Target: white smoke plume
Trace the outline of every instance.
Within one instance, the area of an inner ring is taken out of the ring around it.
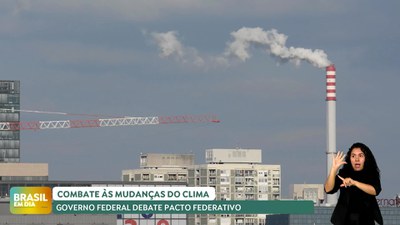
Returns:
[[[302,61],[306,61],[319,68],[323,68],[331,64],[324,51],[318,49],[314,50],[302,48],[286,47],[286,41],[288,37],[284,34],[278,33],[278,31],[274,29],[265,32],[263,29],[258,27],[254,28],[248,28],[244,27],[232,33],[231,34],[234,39],[230,44],[229,42],[224,55],[228,57],[232,56],[236,57],[242,61],[246,61],[250,57],[249,48],[252,47],[259,48],[259,47],[263,48],[266,52],[284,62],[289,61],[294,62],[297,66]]]
[[[159,55],[161,57],[171,57],[178,61],[185,63],[192,63],[198,66],[204,65],[204,59],[198,55],[197,50],[193,48],[186,47],[179,41],[177,37],[178,33],[174,31],[170,31],[163,33],[152,32],[151,35],[161,51]]]
[[[156,42],[157,42],[161,52],[160,55],[162,57],[167,57],[175,55],[175,56],[179,58],[183,56],[183,47],[179,40],[177,39],[175,31],[168,31],[170,32],[162,33],[158,33],[152,32],[152,36]]]
[[[286,46],[286,41],[288,37],[274,29],[266,31],[259,27],[251,28],[244,27],[231,33],[233,41],[228,43],[224,53],[220,56],[212,57],[207,57],[207,63],[205,63],[205,57],[199,56],[198,51],[194,48],[185,47],[177,38],[177,32],[173,31],[162,33],[157,33],[153,32],[151,35],[157,44],[160,50],[160,57],[171,57],[181,62],[194,64],[198,66],[204,66],[204,64],[223,65],[225,66],[230,65],[230,60],[236,58],[243,62],[244,62],[251,57],[250,48],[262,48],[267,53],[274,57],[280,62],[285,62],[289,61],[299,65],[302,60],[311,63],[314,67],[323,68],[331,64],[325,52],[319,49],[312,50],[303,48],[289,47]]]

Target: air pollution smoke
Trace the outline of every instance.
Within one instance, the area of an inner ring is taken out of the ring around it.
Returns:
[[[246,59],[250,58],[249,47],[262,48],[272,56],[275,56],[279,60],[283,62],[289,61],[294,62],[297,66],[302,61],[306,61],[319,68],[323,68],[331,64],[324,51],[318,49],[314,50],[302,48],[286,47],[286,41],[288,37],[284,34],[278,33],[278,31],[274,29],[265,32],[263,29],[258,27],[254,28],[248,28],[244,27],[232,33],[231,34],[234,39],[228,46],[224,54],[226,56],[233,56],[238,58],[242,61],[246,61]]]
[[[159,56],[164,58],[168,57],[173,58],[178,61],[184,63],[191,63],[195,65],[200,66],[204,64],[204,59],[198,55],[197,50],[193,48],[186,47],[179,41],[177,35],[179,34],[175,31],[171,31],[163,33],[152,32],[151,35],[158,46],[161,52],[160,52]]]
[[[177,38],[176,33],[175,31],[168,31],[170,32],[162,33],[158,33],[154,32],[151,34],[154,39],[157,43],[161,52],[159,55],[161,56],[159,57],[165,57],[174,56],[179,58],[183,57],[183,51],[184,47],[183,46]]]
[[[331,64],[326,54],[323,50],[317,49],[313,50],[304,48],[286,46],[286,41],[288,37],[284,34],[280,33],[275,29],[264,31],[261,27],[251,28],[244,27],[231,33],[234,40],[228,43],[224,53],[220,56],[214,57],[208,57],[208,63],[212,60],[214,64],[225,65],[229,65],[231,60],[235,58],[243,62],[244,62],[251,57],[250,49],[263,49],[268,54],[272,56],[282,63],[287,62],[291,62],[299,65],[303,60],[319,68],[324,68]],[[164,33],[151,33],[161,52],[160,57],[173,57],[183,62],[191,62],[197,65],[203,65],[206,60],[198,54],[197,49],[185,47],[177,38],[177,33],[173,31],[171,31]]]

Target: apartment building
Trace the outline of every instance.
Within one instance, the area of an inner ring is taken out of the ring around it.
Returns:
[[[280,165],[266,165],[262,164],[262,153],[261,149],[206,149],[206,164],[202,165],[197,165],[189,169],[188,178],[188,182],[189,186],[209,187],[214,187],[216,191],[216,200],[272,200],[281,198],[281,169]],[[195,225],[205,224],[214,225],[258,225],[265,224],[265,214],[253,214],[249,215],[233,214],[202,214],[200,215],[189,215],[189,219],[188,224]]]

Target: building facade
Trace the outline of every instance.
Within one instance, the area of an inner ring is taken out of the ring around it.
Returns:
[[[311,200],[313,201],[315,205],[319,205],[323,203],[325,198],[324,188],[323,184],[294,184],[290,186],[290,193],[292,193],[292,198],[296,200]]]
[[[140,169],[128,169],[122,171],[122,181],[142,181],[149,182],[147,181],[162,182],[187,182],[188,171],[188,167],[194,167],[194,154],[172,154],[150,153],[146,154],[141,154],[140,159]]]
[[[40,182],[48,180],[48,163],[0,163],[0,198],[9,198],[9,191],[12,186],[13,182]]]
[[[206,152],[206,162],[209,164],[197,165],[189,169],[188,186],[209,187],[214,187],[216,191],[216,200],[275,200],[281,198],[281,169],[280,165],[265,165],[261,164],[261,149],[208,149]],[[191,225],[258,225],[265,224],[265,214],[251,214],[247,215],[235,214],[201,214],[199,215],[188,215],[189,219],[188,223]]]
[[[194,154],[174,154],[152,153],[141,154],[140,157],[140,169],[127,169],[122,171],[122,182],[132,182],[144,184],[151,182],[157,186],[165,186],[166,183],[182,186],[187,186],[188,167],[192,167],[194,164]],[[152,225],[161,225],[165,224],[176,225],[187,225],[188,214],[123,214],[118,216],[117,225],[135,224]]]
[[[0,122],[20,122],[20,82],[13,80],[5,81],[7,80],[0,80]],[[7,162],[20,162],[20,130],[0,130],[0,163]]]

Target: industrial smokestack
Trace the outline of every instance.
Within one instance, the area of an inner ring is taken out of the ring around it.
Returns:
[[[332,166],[332,161],[336,153],[336,70],[333,64],[326,67],[326,91],[327,113],[327,152],[326,150],[327,158],[327,175],[329,175],[329,172]],[[335,205],[337,202],[337,194],[327,194],[326,205]]]

